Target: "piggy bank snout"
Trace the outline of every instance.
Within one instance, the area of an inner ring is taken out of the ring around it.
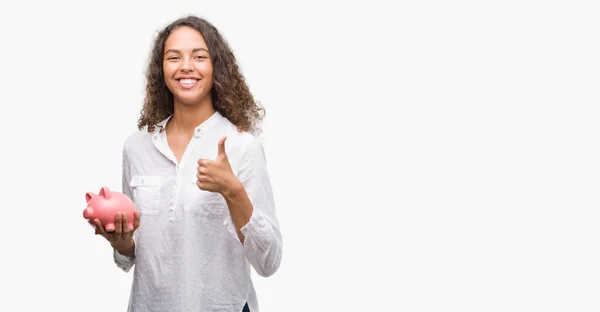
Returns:
[[[83,217],[86,219],[92,218],[94,214],[93,211],[94,210],[90,207],[86,207],[88,208],[84,209],[83,213]]]

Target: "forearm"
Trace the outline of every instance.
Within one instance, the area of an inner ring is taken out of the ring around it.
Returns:
[[[132,268],[135,263],[135,242],[125,248],[118,248],[118,249],[113,246],[113,254],[114,260],[118,267],[122,269],[123,271],[128,272]]]
[[[244,247],[246,256],[259,275],[264,276],[270,276],[278,269],[281,259],[281,255],[282,243],[280,234],[276,223],[264,215],[256,211],[242,183],[233,187],[223,194],[229,208],[231,216],[231,220],[235,227],[237,236]],[[244,230],[242,234],[242,227]]]
[[[240,230],[249,222],[253,212],[253,206],[245,190],[243,185],[239,180],[235,179],[235,180],[223,195],[228,206],[236,231],[241,243],[244,244],[245,237]]]
[[[122,255],[134,259],[135,257],[135,243],[132,239],[132,241],[130,245],[123,248],[113,248]]]
[[[225,190],[221,192],[229,208],[230,216],[224,221],[224,225],[232,236],[238,236],[243,248],[245,257],[259,275],[266,277],[275,273],[280,266],[282,255],[282,239],[277,219],[273,194],[266,165],[264,152],[260,141],[253,139],[249,139],[238,164],[235,177],[231,175],[225,179],[233,182],[223,184]]]

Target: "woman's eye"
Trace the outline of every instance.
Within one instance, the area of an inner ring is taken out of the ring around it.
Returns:
[[[202,56],[197,56],[197,58],[201,59],[205,59],[208,57],[204,56],[200,55]]]

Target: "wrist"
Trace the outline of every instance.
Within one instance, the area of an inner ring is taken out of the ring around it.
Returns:
[[[223,196],[228,202],[233,200],[238,197],[239,193],[244,190],[243,185],[236,177],[235,177],[231,179],[230,183],[228,183],[228,185],[222,193]]]
[[[135,244],[135,243],[132,238],[131,241],[127,244],[122,245],[118,246],[113,246],[114,249],[119,253],[123,255],[131,256],[134,254]]]

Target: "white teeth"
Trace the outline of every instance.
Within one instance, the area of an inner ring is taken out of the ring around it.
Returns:
[[[189,85],[193,84],[197,82],[197,79],[182,79],[179,81],[183,84]]]

